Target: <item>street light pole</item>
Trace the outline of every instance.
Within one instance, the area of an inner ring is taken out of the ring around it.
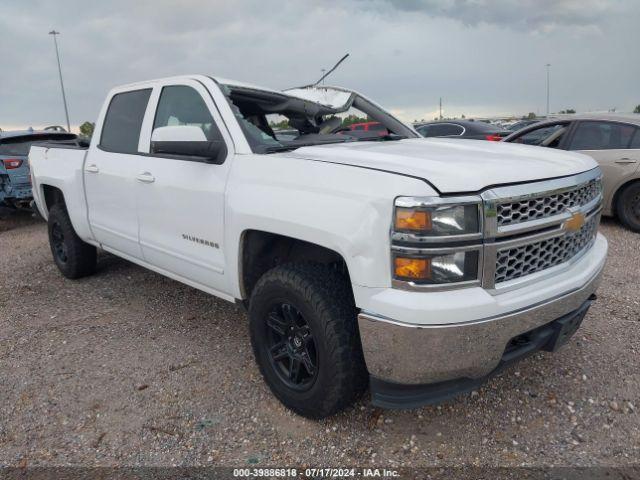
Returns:
[[[549,116],[550,112],[550,105],[549,107],[550,101],[550,68],[551,64],[548,63],[544,66],[546,66],[546,72],[547,76],[546,81],[546,85],[547,89],[546,94],[546,109],[547,117]]]
[[[68,132],[71,132],[69,118],[68,110],[65,92],[62,75],[60,59],[57,42],[56,36],[60,34],[60,32],[53,30],[48,33],[53,36],[56,53],[58,68],[59,72],[59,76],[61,87],[64,107]]]

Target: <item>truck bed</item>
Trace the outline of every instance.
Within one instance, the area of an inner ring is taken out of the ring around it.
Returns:
[[[89,147],[89,141],[78,139],[73,140],[61,140],[59,141],[55,140],[38,142],[34,142],[32,146],[33,147],[53,148],[72,149],[87,150]]]

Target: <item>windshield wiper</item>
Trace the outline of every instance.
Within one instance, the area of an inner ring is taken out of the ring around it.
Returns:
[[[331,144],[340,143],[344,143],[348,140],[343,140],[339,141],[315,142],[304,142],[294,143],[282,145],[272,145],[264,147],[264,153],[273,153],[285,151],[294,150],[298,148],[309,146],[314,146]]]
[[[304,145],[271,145],[269,146],[264,147],[263,152],[264,153],[273,153],[287,151],[296,149]]]
[[[379,140],[388,141],[394,141],[398,140],[407,139],[408,137],[400,135],[392,134],[388,134],[390,135],[386,135],[379,137]]]

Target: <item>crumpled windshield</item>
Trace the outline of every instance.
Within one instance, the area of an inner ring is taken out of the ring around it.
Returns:
[[[222,85],[223,89],[240,127],[253,151],[263,154],[296,149],[303,146],[360,141],[383,141],[396,140],[407,137],[394,132],[377,118],[355,106],[356,94],[351,94],[348,102],[338,108],[283,93],[236,85]]]

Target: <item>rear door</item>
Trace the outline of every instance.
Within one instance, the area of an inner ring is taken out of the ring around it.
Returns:
[[[108,250],[112,250],[124,256],[141,259],[142,255],[138,235],[138,221],[136,207],[136,176],[139,171],[139,142],[141,128],[152,89],[146,88],[116,94],[112,97],[104,118],[97,147],[91,149],[85,162],[84,173],[89,222],[94,238]]]
[[[608,204],[618,187],[634,176],[640,163],[640,135],[639,130],[636,126],[620,122],[585,120],[578,122],[573,131],[569,143],[568,149],[589,155],[598,162],[603,172],[603,178],[604,194]]]
[[[233,145],[211,95],[200,82],[193,80],[162,83],[155,89],[152,102],[156,111],[145,120],[144,132],[145,156],[141,156],[136,172],[140,179],[137,183],[137,199],[141,246],[145,261],[183,279],[220,292],[228,291],[224,275],[226,267],[223,247],[225,187],[231,163],[227,157],[221,164],[207,163],[199,159],[173,155],[150,154],[150,141],[154,128],[185,125],[200,127],[208,141],[225,141],[228,157],[233,152]]]

